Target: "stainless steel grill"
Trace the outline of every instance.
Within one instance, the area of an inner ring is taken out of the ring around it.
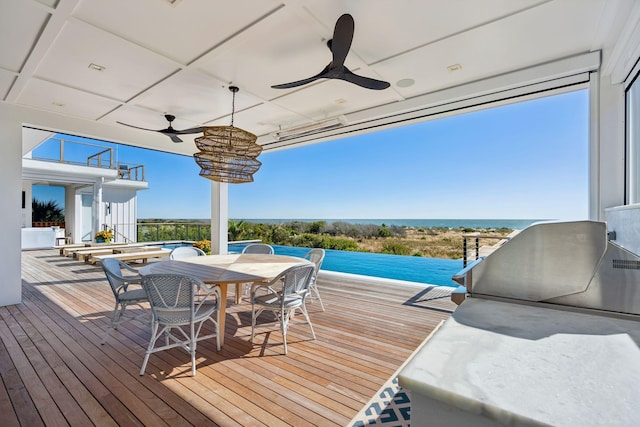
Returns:
[[[546,303],[636,315],[640,315],[640,257],[607,239],[606,223],[594,221],[540,223],[531,225],[488,256],[473,263],[456,275],[453,280],[466,287],[468,295],[491,298],[503,298],[531,302]]]

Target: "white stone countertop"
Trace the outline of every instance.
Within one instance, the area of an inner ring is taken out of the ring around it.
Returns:
[[[408,363],[399,375],[399,383],[403,387],[427,397],[508,425],[603,426],[640,426],[640,321],[474,298],[468,298]]]

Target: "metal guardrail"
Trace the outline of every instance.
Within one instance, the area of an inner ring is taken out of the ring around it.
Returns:
[[[144,165],[124,162],[119,162],[116,166],[114,158],[114,149],[100,145],[77,141],[65,140],[61,138],[50,138],[43,144],[35,149],[32,159],[36,160],[43,161],[71,164],[108,169],[116,169],[118,172],[118,178],[127,180],[140,181],[145,181],[145,174]],[[59,146],[56,151],[53,146],[56,142]],[[46,150],[45,144],[50,144]],[[69,150],[69,146],[75,147]],[[56,154],[51,154],[54,150]],[[43,152],[47,154],[42,155]]]
[[[509,237],[500,235],[482,234],[478,232],[473,233],[463,234],[463,268],[467,267],[469,263],[469,252],[471,251],[475,256],[471,261],[479,260],[480,256],[480,239],[485,239],[508,240]],[[468,240],[474,240],[474,249],[469,248]]]
[[[103,155],[108,152],[109,156],[108,161],[108,166],[105,168],[113,168],[113,151],[110,147],[106,149],[92,155],[87,158],[87,166],[93,166],[92,164],[95,160],[95,167],[103,168]],[[64,140],[60,140],[62,147],[64,143]]]

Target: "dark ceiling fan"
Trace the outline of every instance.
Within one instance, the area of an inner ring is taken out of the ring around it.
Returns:
[[[271,86],[272,88],[281,89],[292,88],[306,84],[322,78],[335,79],[341,79],[355,84],[368,89],[381,90],[388,88],[391,85],[387,82],[354,74],[344,64],[352,42],[354,31],[354,22],[353,17],[349,14],[343,14],[337,21],[334,30],[333,38],[326,43],[333,55],[332,61],[318,74],[309,78],[288,83]]]
[[[171,123],[175,120],[175,116],[169,114],[165,114],[164,117],[169,122],[169,126],[165,129],[156,130],[154,129],[149,129],[140,127],[117,121],[120,124],[138,129],[149,131],[158,132],[169,136],[174,143],[178,143],[183,142],[177,135],[190,134],[198,133],[202,132],[202,127],[199,127],[181,130],[177,130],[172,127]]]

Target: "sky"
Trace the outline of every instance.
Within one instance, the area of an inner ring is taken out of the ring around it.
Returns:
[[[251,183],[229,184],[229,217],[233,219],[370,219],[587,219],[588,212],[588,91],[582,90],[493,108],[291,149],[264,153],[258,158],[263,164]],[[121,162],[144,164],[150,189],[138,192],[139,218],[189,219],[210,218],[211,181],[198,175],[200,169],[192,158],[120,145],[116,154]],[[54,200],[63,207],[63,191],[54,187],[34,187],[34,197],[43,200]]]

